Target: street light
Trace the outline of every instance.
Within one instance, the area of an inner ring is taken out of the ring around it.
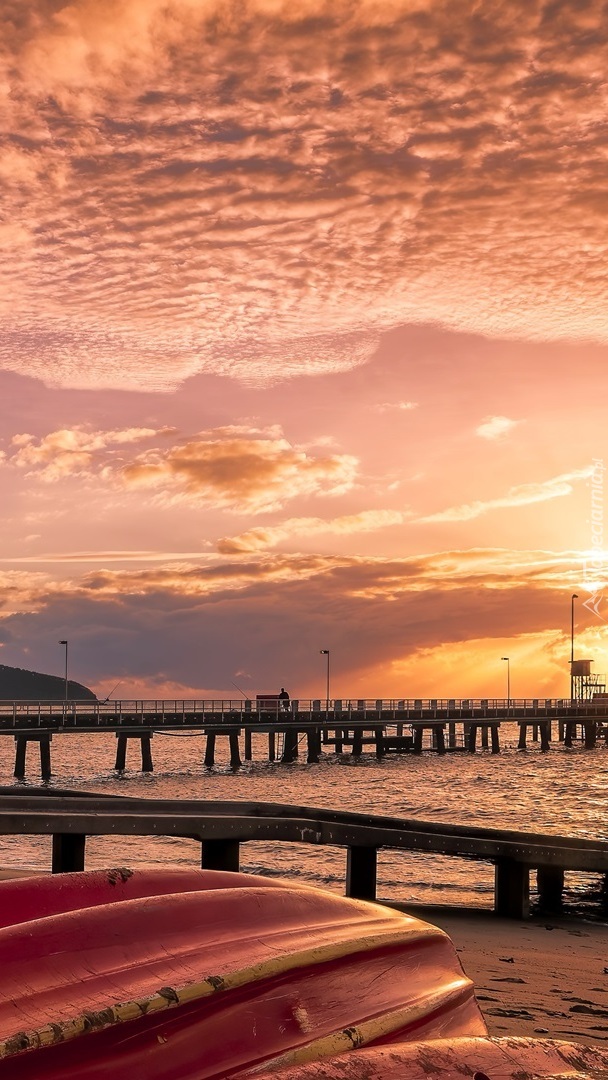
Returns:
[[[570,660],[571,668],[570,678],[571,704],[574,697],[574,677],[573,673],[574,655],[574,628],[575,624],[574,619],[574,601],[578,598],[578,594],[572,594],[571,599],[571,656]]]
[[[501,657],[501,661],[506,661],[507,665],[507,712],[510,712],[510,657]]]
[[[61,640],[57,643],[65,647],[65,700],[67,703],[68,697],[68,640]]]
[[[326,676],[326,710],[329,710],[330,692],[330,649],[321,649],[319,654],[325,655],[327,659]]]

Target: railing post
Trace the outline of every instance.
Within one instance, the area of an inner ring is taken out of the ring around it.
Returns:
[[[529,867],[510,858],[498,858],[495,865],[495,914],[505,917],[520,919],[528,918],[529,912]]]
[[[60,833],[52,835],[52,873],[79,872],[85,869],[85,855],[86,835],[73,833]]]
[[[537,869],[537,885],[539,896],[539,905],[542,911],[554,913],[561,911],[563,902],[564,872],[560,866],[542,866]]]
[[[372,901],[376,899],[377,877],[377,848],[370,846],[348,846],[347,851],[346,884],[346,896],[352,898]]]
[[[201,867],[205,869],[238,872],[240,859],[239,855],[240,849],[239,841],[230,839],[222,840],[213,839],[211,840],[202,840]]]

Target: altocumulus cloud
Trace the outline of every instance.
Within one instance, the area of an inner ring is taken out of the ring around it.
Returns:
[[[371,356],[382,329],[410,321],[429,321],[484,334],[607,340],[604,308],[608,197],[605,190],[605,65],[608,31],[602,0],[558,5],[544,0],[452,0],[247,0],[121,0],[64,2],[1,0],[0,84],[2,243],[0,361],[5,367],[61,385],[166,388],[200,370],[255,381],[350,368]]]

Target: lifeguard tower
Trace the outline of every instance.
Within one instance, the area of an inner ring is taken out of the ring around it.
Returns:
[[[606,676],[591,672],[592,659],[580,659],[571,661],[571,674],[572,700],[580,702],[589,701],[600,696],[606,695]]]

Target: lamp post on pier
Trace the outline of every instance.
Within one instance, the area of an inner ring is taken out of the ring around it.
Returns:
[[[506,661],[507,665],[507,714],[511,713],[510,712],[510,701],[511,697],[510,680],[510,657],[502,657],[501,660]]]
[[[65,647],[65,681],[64,696],[66,703],[68,699],[68,640],[60,640],[59,644]]]
[[[574,655],[574,639],[575,617],[575,606],[574,601],[578,598],[578,594],[571,594],[571,648],[570,665],[571,669],[570,674],[570,694],[571,704],[573,703],[574,697],[574,677],[573,673]]]
[[[321,649],[319,653],[326,656],[326,712],[329,712],[330,690],[330,649]]]

